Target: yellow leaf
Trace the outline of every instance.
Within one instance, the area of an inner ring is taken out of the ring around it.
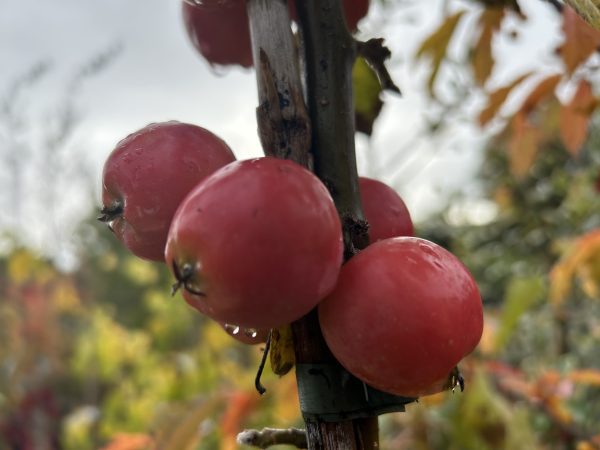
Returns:
[[[288,325],[277,329],[273,329],[271,333],[271,339],[270,362],[273,373],[282,376],[288,373],[293,367],[295,363],[295,358],[293,336],[291,326]]]
[[[458,23],[465,11],[460,11],[447,17],[445,21],[430,35],[423,41],[416,54],[417,58],[428,56],[432,63],[432,69],[428,84],[430,94],[433,95],[435,82],[442,62],[445,57],[449,43],[452,37]]]
[[[505,13],[503,8],[490,8],[484,10],[481,15],[479,20],[479,24],[481,28],[479,38],[473,50],[471,61],[475,80],[479,85],[484,85],[491,73],[495,62],[492,53],[492,39],[495,32],[499,30]]]
[[[560,114],[560,134],[562,140],[570,154],[577,156],[587,137],[588,131],[588,125],[592,114],[597,104],[597,102],[593,94],[591,85],[586,79],[581,80],[575,93],[570,103],[561,107]]]
[[[352,73],[353,93],[356,124],[356,130],[364,133],[368,135],[372,133],[373,124],[377,118],[382,108],[383,104],[380,95],[382,88],[376,75],[363,58],[357,58],[353,67]]]

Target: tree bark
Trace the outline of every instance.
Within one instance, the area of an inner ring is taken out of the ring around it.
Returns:
[[[303,40],[301,45],[308,112],[303,99],[303,92],[294,39],[291,31],[287,6],[285,0],[247,0],[259,97],[257,112],[259,133],[265,154],[293,160],[313,170],[330,190],[343,223],[346,259],[368,244],[367,228],[360,204],[354,142],[354,116],[351,73],[356,54],[356,45],[346,28],[339,0],[296,0]],[[328,420],[305,416],[308,448],[312,450],[370,450],[379,448],[377,417]],[[336,367],[331,373],[339,373],[343,371],[327,347],[321,333],[316,312],[312,312],[292,325],[297,365],[309,367],[320,364]],[[340,383],[339,379],[331,377],[326,382]],[[308,390],[312,380],[307,376]]]

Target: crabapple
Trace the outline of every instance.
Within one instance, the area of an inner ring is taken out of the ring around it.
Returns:
[[[166,249],[166,260],[184,291],[185,300],[215,320],[252,328],[273,328],[295,321],[307,313],[334,288],[342,262],[343,248],[341,225],[334,203],[327,189],[315,175],[292,161],[265,157],[231,163],[213,174],[191,191],[177,211],[170,228]]]
[[[250,33],[245,1],[237,0],[226,1],[213,0],[200,4],[194,4],[184,1],[182,5],[182,13],[186,31],[193,45],[204,58],[212,65],[239,65],[243,67],[251,67],[253,63]]]
[[[107,222],[119,240],[134,254],[144,259],[164,261],[164,251],[170,223],[177,206],[194,186],[214,171],[235,160],[235,156],[224,141],[209,131],[196,125],[171,121],[151,124],[131,134],[117,144],[105,163],[102,178],[102,196],[103,208],[100,220]]]
[[[406,236],[413,236],[414,232],[413,224],[408,210],[402,198],[389,186],[377,180],[364,177],[359,177],[359,184],[361,201],[365,217],[369,225],[369,237],[371,242],[393,237]]]
[[[433,243],[416,237],[398,237],[375,242],[352,258],[343,266],[335,290],[318,305],[319,320],[324,337],[333,354],[344,367],[358,378],[379,390],[405,396],[417,396],[431,391],[445,381],[458,362],[475,348],[482,334],[483,320],[482,303],[476,283],[467,269],[453,254]]]

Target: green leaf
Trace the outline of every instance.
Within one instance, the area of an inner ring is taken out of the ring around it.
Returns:
[[[370,136],[372,132],[373,124],[382,109],[383,103],[380,97],[381,87],[376,75],[363,58],[357,58],[353,68],[352,76],[355,113],[356,131],[362,132]]]
[[[508,341],[515,329],[518,322],[522,315],[543,299],[546,293],[545,285],[541,277],[537,276],[529,277],[516,277],[511,279],[504,300],[500,323],[495,342],[496,349],[502,348]]]

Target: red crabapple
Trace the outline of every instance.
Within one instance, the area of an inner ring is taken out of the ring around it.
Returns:
[[[102,198],[103,206],[101,220],[107,222],[119,240],[133,253],[141,258],[164,262],[164,252],[168,230],[176,209],[187,193],[199,182],[216,170],[236,159],[225,142],[209,131],[196,125],[171,121],[151,124],[130,135],[118,143],[105,163],[102,178]]]
[[[315,175],[292,161],[265,157],[231,163],[200,183],[186,198],[177,211],[172,223],[166,249],[166,261],[185,292],[186,300],[215,320],[253,328],[272,328],[291,323],[307,313],[334,288],[342,261],[343,246],[340,220],[329,192]]]
[[[377,180],[364,177],[360,177],[359,182],[361,201],[365,217],[369,224],[369,234],[370,242],[375,242],[387,238],[403,236],[414,236],[414,231],[413,224],[408,210],[402,198],[389,186]]]
[[[333,354],[344,367],[358,378],[379,390],[405,396],[416,396],[428,393],[446,380],[459,361],[476,347],[482,334],[483,320],[482,303],[476,283],[467,269],[454,255],[436,244],[415,237],[400,237],[378,241],[351,258],[343,267],[335,290],[318,305],[319,319],[324,337]]]
[[[204,58],[212,65],[239,65],[243,67],[251,67],[253,63],[250,33],[245,1],[235,0],[223,2],[213,0],[209,2],[204,2],[200,6],[184,1],[182,5],[183,19],[187,33],[193,45]]]

